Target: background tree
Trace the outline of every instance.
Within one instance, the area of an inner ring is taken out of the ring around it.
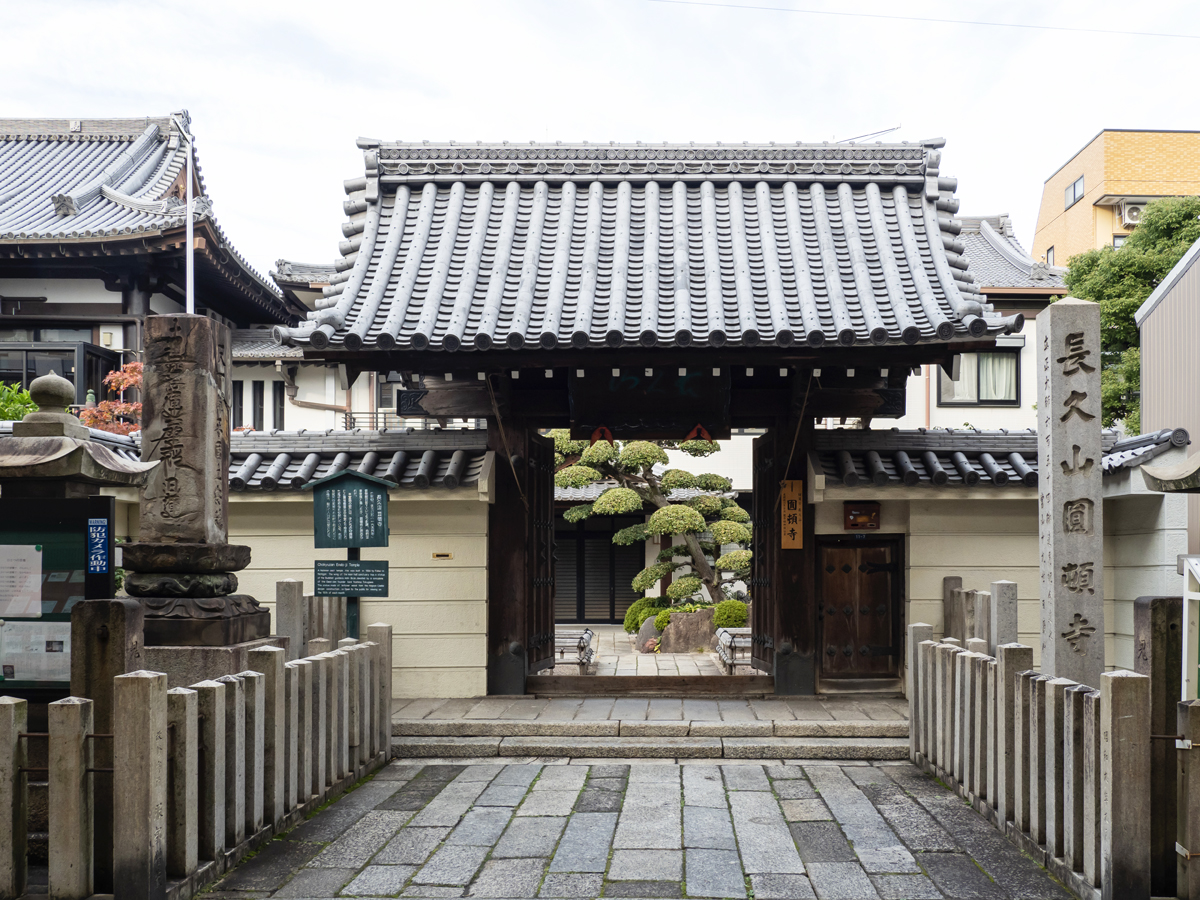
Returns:
[[[90,427],[117,434],[129,434],[140,429],[142,402],[130,402],[123,399],[124,391],[139,390],[142,384],[143,364],[139,362],[131,362],[105,375],[104,382],[110,393],[118,393],[118,399],[101,401],[93,408],[83,408],[79,415],[81,423]]]
[[[648,504],[654,510],[647,522],[616,531],[613,542],[625,546],[669,534],[678,540],[660,552],[656,563],[642,570],[632,582],[632,590],[643,593],[663,578],[686,565],[691,571],[673,581],[667,590],[667,599],[679,605],[701,593],[713,604],[727,599],[734,583],[748,576],[751,561],[749,514],[724,494],[731,489],[731,480],[711,473],[695,475],[679,468],[655,473],[655,466],[669,464],[666,448],[677,449],[693,457],[706,457],[721,450],[716,441],[692,440],[681,442],[630,441],[625,443],[574,441],[564,429],[551,432],[555,442],[558,486],[580,488],[606,479],[615,483],[593,502],[569,508],[563,516],[569,522],[577,522],[595,515],[640,515]],[[682,503],[671,503],[672,490],[697,488],[701,493]],[[732,544],[738,548],[723,554],[721,549]]]
[[[11,385],[0,383],[0,421],[19,421],[27,414],[38,410],[29,393],[16,384]]]
[[[1088,251],[1071,258],[1065,280],[1072,296],[1099,302],[1101,311],[1102,391],[1102,421],[1106,427],[1122,421],[1128,434],[1140,434],[1140,341],[1134,314],[1200,235],[1200,196],[1157,200],[1147,205],[1135,230],[1117,250],[1108,247]]]

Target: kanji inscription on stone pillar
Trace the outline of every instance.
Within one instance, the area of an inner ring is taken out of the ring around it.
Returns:
[[[1070,297],[1051,304],[1037,316],[1038,369],[1039,513],[1041,625],[1041,672],[1096,687],[1104,670],[1103,533],[1100,368],[1100,313],[1098,304]]]
[[[192,315],[165,315],[147,317],[144,367],[142,461],[162,461],[148,477],[141,506],[139,542],[224,544],[227,540],[227,492],[225,482],[230,462],[228,389],[231,359],[229,328],[208,317]]]

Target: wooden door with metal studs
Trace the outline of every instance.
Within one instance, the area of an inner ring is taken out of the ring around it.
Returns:
[[[843,539],[822,542],[819,546],[818,581],[821,676],[823,680],[848,679],[894,678],[900,669],[900,541],[875,538],[871,540]]]

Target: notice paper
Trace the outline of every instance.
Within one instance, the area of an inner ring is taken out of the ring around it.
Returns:
[[[70,682],[70,622],[35,622],[8,620],[0,628],[0,672],[5,680],[48,682]]]
[[[0,545],[0,618],[41,617],[42,550],[40,545]]]

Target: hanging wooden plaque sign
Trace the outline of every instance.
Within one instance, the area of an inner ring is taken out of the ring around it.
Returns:
[[[803,549],[803,513],[804,497],[802,480],[787,480],[781,483],[780,521],[781,549]]]

